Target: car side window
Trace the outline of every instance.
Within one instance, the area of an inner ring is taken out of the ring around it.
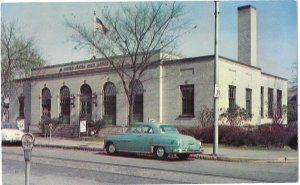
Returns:
[[[135,133],[143,133],[143,129],[142,126],[137,126],[139,127],[136,127]]]
[[[152,134],[153,133],[153,129],[149,126],[144,126],[143,131],[144,129],[144,133],[148,134]]]

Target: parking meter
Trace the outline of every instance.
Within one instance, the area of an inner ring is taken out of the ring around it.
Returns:
[[[31,160],[31,156],[32,150],[34,144],[34,140],[35,140],[33,135],[30,133],[25,133],[22,137],[22,145],[24,152],[24,157],[25,161],[29,161]]]
[[[51,141],[52,129],[52,123],[50,123],[49,126],[49,142],[51,145]]]
[[[25,185],[29,185],[30,168],[30,162],[31,158],[32,150],[34,143],[35,138],[34,137],[31,133],[25,133],[22,137],[22,147],[24,151],[25,167]]]

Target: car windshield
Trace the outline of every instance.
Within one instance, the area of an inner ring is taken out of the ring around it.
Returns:
[[[1,126],[2,129],[6,129],[7,128],[11,129],[15,129],[18,128],[14,125],[7,123],[2,123]]]
[[[176,127],[168,125],[163,125],[165,126],[160,126],[160,131],[163,133],[178,133],[178,131]]]

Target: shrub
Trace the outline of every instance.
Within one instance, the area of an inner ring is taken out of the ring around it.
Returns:
[[[285,144],[286,146],[291,139],[296,134],[295,132],[284,127],[283,125],[279,124],[273,124],[271,125],[263,125],[258,127],[258,134],[261,140],[260,141],[260,145],[262,145],[268,147],[272,146],[279,147],[284,147]]]
[[[195,134],[197,135],[197,138],[195,139],[198,139],[202,141],[202,142],[209,143],[213,143],[214,139],[214,127],[213,125],[209,125],[211,126],[203,127],[201,128],[200,133]]]
[[[213,126],[209,126],[205,127],[195,126],[197,127],[178,127],[178,131],[182,134],[191,136],[197,139],[203,141],[201,142],[209,143],[213,142],[213,135],[214,129],[213,131]]]
[[[219,143],[228,145],[237,146],[241,146],[243,145],[250,146],[279,147],[283,147],[287,144],[293,148],[297,148],[297,130],[291,129],[282,125],[278,124],[274,124],[270,125],[262,125],[257,127],[251,126],[244,127],[232,125],[219,125]],[[179,131],[184,134],[192,136],[200,140],[205,143],[213,143],[214,139],[214,126],[201,127],[197,126],[198,127],[186,128],[180,128]]]
[[[99,133],[100,129],[102,129],[103,128],[105,124],[105,120],[104,119],[100,119],[96,121],[92,121],[88,123],[88,131],[91,135],[95,135]]]
[[[233,108],[229,108],[224,112],[219,115],[219,119],[225,121],[225,122],[235,126],[240,126],[244,123],[251,120],[252,116],[252,115],[247,113],[246,109],[242,108],[237,105],[236,104]]]
[[[201,127],[197,126],[199,127],[179,127],[177,128],[179,132],[185,135],[188,135],[193,137],[197,139],[199,139],[199,136],[201,132]]]
[[[298,148],[298,138],[297,134],[294,134],[288,142],[288,147],[289,145],[292,149],[297,150]]]
[[[232,125],[228,126],[224,125],[220,125],[222,126],[219,126],[219,142],[223,144],[238,146],[244,145],[244,139],[246,136],[246,131],[245,131],[240,127]]]
[[[56,129],[58,125],[62,123],[62,119],[60,118],[50,118],[47,116],[42,116],[42,120],[43,121],[39,122],[39,126],[42,132],[45,136],[48,136],[50,132],[50,127],[49,125],[51,122],[52,126],[52,133]]]

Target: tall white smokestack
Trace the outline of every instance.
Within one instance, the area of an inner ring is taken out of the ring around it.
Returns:
[[[257,54],[257,47],[256,49],[257,42],[257,38],[256,17],[256,8],[250,5],[239,7],[238,8],[238,61],[249,65],[256,66],[257,66],[256,58]]]

